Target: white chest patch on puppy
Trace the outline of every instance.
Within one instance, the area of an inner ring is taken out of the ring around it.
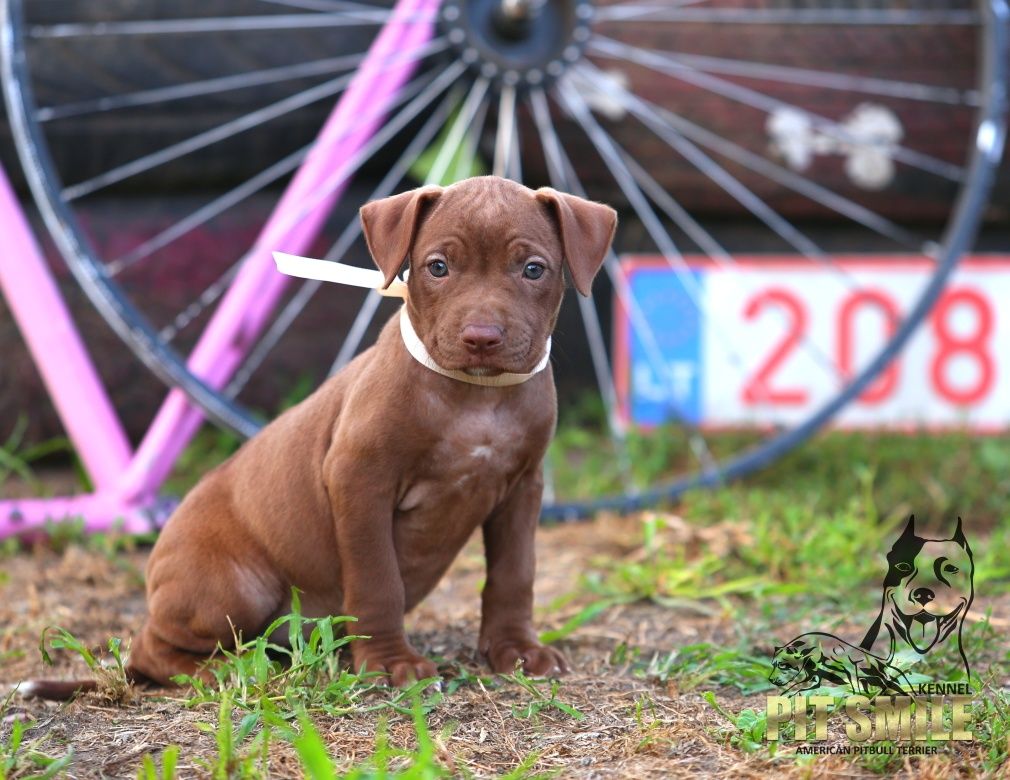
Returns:
[[[490,446],[484,445],[478,445],[472,449],[470,454],[472,458],[479,459],[490,459],[493,454],[493,450]]]

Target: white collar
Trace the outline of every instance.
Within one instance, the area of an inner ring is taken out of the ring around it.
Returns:
[[[549,365],[551,342],[550,336],[546,344],[545,354],[532,371],[528,373],[503,373],[492,376],[483,376],[471,375],[463,371],[446,369],[438,365],[430,355],[414,329],[409,317],[405,304],[400,311],[400,331],[405,347],[412,357],[427,368],[441,375],[466,383],[488,387],[500,387],[517,385],[526,382]]]

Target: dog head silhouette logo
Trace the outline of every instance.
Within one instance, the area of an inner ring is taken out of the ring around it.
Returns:
[[[953,536],[944,540],[917,536],[913,514],[887,554],[888,569],[883,582],[880,612],[858,646],[828,633],[814,632],[801,635],[775,650],[769,681],[789,694],[813,689],[825,684],[840,685],[859,695],[899,694],[911,687],[905,674],[895,663],[895,658],[921,660],[950,640],[957,642],[957,648],[964,665],[966,679],[970,679],[970,668],[962,646],[962,628],[973,599],[974,560],[959,517]]]
[[[862,647],[891,658],[903,651],[911,651],[920,660],[954,634],[965,668],[966,676],[970,677],[970,669],[961,644],[961,630],[974,596],[974,564],[972,552],[963,531],[962,519],[958,518],[956,528],[951,538],[938,540],[918,536],[915,531],[915,518],[911,515],[901,535],[895,542],[887,556],[888,571],[884,581],[880,613],[861,643]]]

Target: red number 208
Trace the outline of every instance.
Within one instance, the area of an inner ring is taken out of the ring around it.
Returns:
[[[936,345],[929,367],[929,379],[937,395],[952,404],[965,405],[979,402],[991,391],[995,377],[995,369],[989,345],[994,323],[993,311],[985,297],[973,289],[961,287],[945,291],[931,315],[931,329]],[[762,291],[748,301],[743,313],[746,320],[755,320],[768,307],[783,309],[789,318],[786,333],[743,386],[742,399],[747,405],[768,404],[797,407],[807,402],[809,394],[805,388],[773,386],[773,376],[805,338],[808,324],[807,310],[800,298],[786,288],[774,287]],[[893,334],[900,316],[897,305],[890,296],[880,290],[859,290],[849,295],[839,305],[836,322],[836,359],[840,374],[848,380],[854,374],[854,319],[860,307],[874,307],[885,315],[888,338]],[[895,360],[862,395],[860,401],[867,404],[881,403],[893,395],[898,383],[900,366]],[[968,358],[978,367],[976,379],[968,386],[956,386],[951,381],[950,372],[951,360],[957,357]],[[969,307],[972,312],[972,326],[968,333],[955,333],[952,328],[951,318],[958,307]]]

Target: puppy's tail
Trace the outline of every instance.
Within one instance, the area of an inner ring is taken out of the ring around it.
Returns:
[[[16,686],[14,692],[26,697],[57,701],[68,701],[81,694],[90,693],[98,693],[102,699],[110,703],[122,703],[131,700],[135,694],[135,685],[148,680],[128,664],[123,671],[111,667],[101,666],[96,667],[93,677],[68,680],[41,679],[25,681]]]
[[[79,694],[93,692],[99,690],[99,682],[94,679],[68,680],[47,680],[43,679],[24,682],[17,686],[16,690],[20,695],[30,698],[36,698],[55,701],[69,701]]]

